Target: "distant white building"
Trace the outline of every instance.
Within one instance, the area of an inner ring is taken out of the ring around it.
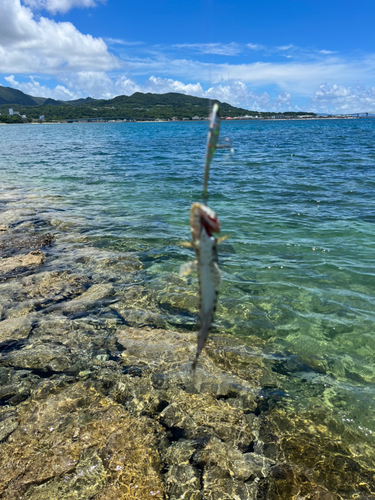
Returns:
[[[13,116],[13,109],[9,109],[9,115],[12,116]]]
[[[39,118],[40,121],[44,121],[44,115],[41,115]]]

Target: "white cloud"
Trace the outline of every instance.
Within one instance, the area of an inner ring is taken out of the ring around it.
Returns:
[[[333,51],[322,49],[324,50],[321,50],[317,51],[321,54],[326,55],[328,55],[336,53],[337,52]]]
[[[135,41],[127,41],[122,39],[106,37],[105,39],[104,37],[105,42],[109,45],[113,45],[132,46],[136,46],[143,45],[143,42]]]
[[[31,95],[39,97],[50,97],[55,99],[70,100],[88,96],[99,98],[110,99],[118,95],[130,95],[136,92],[165,93],[174,92],[214,99],[251,110],[276,111],[291,109],[291,96],[287,93],[280,93],[273,101],[268,93],[264,92],[258,94],[251,91],[242,81],[233,81],[224,85],[220,84],[212,86],[205,90],[199,82],[186,84],[177,80],[152,76],[142,85],[123,75],[111,79],[105,72],[81,72],[70,75],[62,75],[61,79],[65,85],[58,85],[52,89],[40,84],[34,77],[30,77],[30,82],[19,83],[13,75],[5,78],[9,85]]]
[[[79,72],[72,74],[61,75],[60,79],[65,85],[60,84],[51,89],[45,85],[41,85],[34,77],[30,77],[29,82],[19,83],[12,74],[5,78],[9,85],[31,95],[41,97],[50,97],[55,99],[70,100],[88,96],[99,98],[110,99],[118,95],[130,95],[135,92],[152,93],[161,93],[174,92],[214,99],[250,110],[263,111],[314,111],[320,113],[340,113],[375,112],[375,87],[363,88],[358,86],[350,87],[322,84],[303,105],[295,106],[292,94],[288,92],[281,92],[273,99],[268,92],[255,92],[239,79],[211,86],[205,90],[200,82],[186,84],[178,80],[152,76],[141,85],[125,75],[121,75],[111,78],[104,72]]]
[[[174,92],[181,93],[189,95],[202,96],[204,92],[200,84],[201,83],[191,84],[183,84],[182,82],[171,79],[166,79],[159,77],[151,76],[146,84],[145,84],[143,92],[161,93]]]
[[[23,0],[23,3],[33,9],[37,10],[41,10],[45,9],[55,15],[57,12],[64,13],[75,7],[82,8],[95,7],[98,2],[105,3],[107,0]]]
[[[335,113],[339,114],[352,113],[375,112],[375,86],[366,89],[358,86],[354,87],[347,87],[340,85],[334,85],[330,86],[326,84],[322,84],[314,93],[310,100],[311,108],[314,111],[322,113]]]
[[[20,0],[0,0],[0,17],[1,21],[0,38],[0,73],[34,73],[55,74],[71,71],[107,71],[121,67],[118,60],[108,52],[107,46],[101,38],[95,38],[90,35],[83,35],[70,22],[63,22],[59,23],[43,17],[36,21],[31,10],[20,4]]]
[[[72,74],[67,74],[60,77],[61,81],[70,89],[79,89],[82,96],[88,96],[96,98],[110,99],[118,95],[130,95],[137,91],[141,91],[141,87],[135,82],[123,75],[120,75],[112,79],[104,72],[79,72]]]
[[[246,46],[250,49],[253,50],[266,50],[267,48],[266,46],[259,44],[248,43]]]
[[[290,45],[279,46],[275,48],[280,51],[285,51],[290,49],[294,47],[292,44],[288,44]]]
[[[310,97],[311,93],[324,81],[351,81],[354,73],[360,80],[375,76],[375,64],[366,66],[360,63],[353,63],[337,60],[305,62],[293,62],[277,63],[256,62],[248,64],[211,64],[185,59],[176,59],[172,60],[165,57],[133,59],[127,60],[129,70],[135,75],[147,75],[154,73],[161,75],[172,75],[184,80],[192,79],[211,84],[221,84],[227,81],[241,81],[257,88],[268,85],[278,86],[281,91],[291,92]]]
[[[203,54],[208,54],[228,56],[236,56],[241,52],[241,48],[239,44],[233,42],[229,44],[213,43],[203,43],[187,44],[189,43],[181,44],[176,44],[172,46],[180,49],[186,49],[195,51],[199,52]]]
[[[15,80],[14,74],[10,76],[4,78],[12,88],[15,88],[29,95],[36,97],[43,97],[50,98],[58,100],[70,100],[78,98],[82,96],[78,93],[68,89],[62,85],[58,85],[52,89],[48,87],[37,82],[34,77],[30,76],[28,82],[21,83]]]

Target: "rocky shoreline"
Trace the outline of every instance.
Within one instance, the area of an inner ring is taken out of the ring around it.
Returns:
[[[363,440],[318,397],[309,409],[297,413],[287,404],[288,396],[283,389],[284,375],[264,357],[260,342],[223,335],[212,335],[193,378],[189,372],[196,345],[196,333],[187,331],[171,331],[159,320],[157,300],[136,280],[142,264],[134,255],[102,251],[84,244],[74,246],[74,257],[69,256],[61,223],[39,216],[23,214],[4,203],[0,213],[0,500],[86,499],[105,500],[161,498],[165,499],[244,500],[308,499],[312,500],[365,499],[375,498],[375,454],[372,444]]]

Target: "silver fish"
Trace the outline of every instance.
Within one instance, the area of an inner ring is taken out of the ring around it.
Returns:
[[[199,356],[205,345],[214,315],[217,303],[220,281],[220,273],[218,265],[217,252],[217,238],[212,235],[212,232],[220,233],[220,223],[214,211],[202,204],[198,203],[193,203],[190,211],[190,226],[192,238],[192,243],[186,246],[192,246],[196,254],[196,261],[183,265],[180,270],[180,275],[188,275],[192,270],[197,269],[199,280],[199,295],[200,299],[199,312],[199,319],[200,325],[198,335],[198,340],[196,356],[192,364],[192,371],[195,371]]]
[[[220,128],[219,106],[216,102],[213,106],[212,111],[210,117],[210,122],[208,135],[207,139],[206,154],[204,172],[204,179],[203,198],[206,202],[208,195],[208,183],[210,166],[217,147],[219,136]]]

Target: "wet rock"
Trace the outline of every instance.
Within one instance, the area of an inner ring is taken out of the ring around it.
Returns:
[[[203,473],[203,488],[205,500],[230,500],[234,499],[247,500],[256,500],[257,496],[257,485],[252,483],[249,484],[238,481],[231,477],[223,477],[221,468],[212,467]]]
[[[88,283],[90,282],[89,278],[81,275],[76,275],[69,271],[57,271],[55,272],[43,272],[26,276],[18,280],[12,280],[12,282],[5,282],[0,285],[0,314],[3,309],[3,316],[7,318],[21,317],[31,313],[36,313],[43,308],[43,312],[53,312],[55,305],[73,298],[86,291]],[[41,319],[41,313],[36,317],[38,320],[36,327],[45,321]],[[61,305],[58,305],[57,310],[61,310]]]
[[[100,307],[103,303],[104,300],[114,295],[114,287],[109,284],[100,284],[91,286],[88,290],[84,292],[77,297],[70,301],[64,302],[61,306],[64,313],[67,314],[90,309],[96,307]]]
[[[332,412],[322,407],[306,413],[297,413],[277,407],[262,416],[259,432],[259,440],[264,442],[263,451],[268,454],[268,447],[271,442],[274,447],[274,453],[279,462],[272,470],[262,486],[263,495],[261,499],[288,499],[295,495],[311,495],[307,498],[335,499],[370,498],[375,494],[375,454],[371,443],[367,443],[353,430],[336,420]]]
[[[9,355],[1,357],[1,363],[6,366],[11,366],[15,368],[20,368],[40,371],[48,373],[49,372],[66,372],[79,371],[70,354],[69,350],[64,346],[57,344],[33,344],[31,343],[22,349],[11,353]]]
[[[13,410],[5,409],[0,411],[0,443],[5,441],[8,436],[17,428],[19,424],[18,424],[16,412]]]
[[[216,438],[212,438],[203,450],[196,455],[195,460],[199,460],[205,469],[212,467],[221,469],[221,477],[231,477],[239,481],[246,482],[253,481],[257,478],[263,478],[267,475],[270,468],[275,462],[254,453],[242,453],[237,449],[232,447]]]
[[[166,490],[168,493],[168,498],[171,500],[201,500],[201,485],[200,472],[194,467],[189,464],[183,464],[176,462],[175,464],[171,465],[165,478],[166,486]]]
[[[355,496],[343,497],[329,491],[315,482],[315,477],[312,470],[305,470],[302,468],[291,464],[281,463],[272,468],[267,478],[260,483],[258,491],[257,500],[289,500],[293,498],[305,498],[309,500],[342,500],[342,498],[361,498],[366,499],[370,497],[361,497]]]
[[[196,451],[197,445],[190,441],[182,439],[173,443],[166,450],[163,457],[168,469],[165,475],[166,492],[171,500],[184,499],[201,500],[201,471],[196,467],[191,464],[192,457]]]
[[[27,338],[32,329],[32,326],[35,321],[35,317],[20,317],[18,318],[11,318],[0,321],[0,343],[10,340],[15,340]]]
[[[30,394],[33,388],[37,386],[40,380],[40,377],[36,375],[30,370],[17,370],[10,368],[0,367],[0,404],[16,405],[25,400]]]
[[[46,299],[53,299],[57,301],[70,299],[86,291],[87,284],[89,283],[89,278],[85,276],[72,273],[70,270],[64,270],[62,271],[56,271],[41,273],[35,276],[24,278],[22,283],[23,287],[23,299],[35,299],[39,298]]]
[[[0,278],[4,279],[13,275],[18,274],[22,274],[26,272],[30,272],[34,270],[43,264],[45,260],[44,254],[39,250],[33,251],[26,255],[20,255],[20,256],[4,258],[0,260]]]
[[[209,394],[187,394],[182,392],[175,395],[172,403],[163,410],[160,415],[160,420],[165,426],[173,431],[180,429],[182,436],[191,439],[212,437],[216,437],[235,447],[244,443],[250,444],[254,438],[243,412],[235,409],[222,401],[218,400]]]
[[[225,364],[226,356],[230,356],[233,366],[236,358],[239,365],[249,361],[243,357],[239,341],[235,347],[231,344],[231,339],[224,350],[225,339],[213,337],[202,354],[194,377],[191,376],[190,368],[196,349],[196,333],[180,333],[166,330],[129,328],[125,330],[119,330],[116,334],[118,341],[125,349],[121,354],[124,364],[129,366],[142,364],[150,370],[152,384],[155,389],[166,390],[176,388],[182,388],[190,393],[197,393],[208,392],[226,401],[239,409],[253,411],[256,407],[256,397],[260,390],[259,380],[263,372],[261,368],[261,361],[255,362],[255,368],[247,370],[247,380],[224,371],[221,366]],[[237,346],[239,351],[235,352]]]
[[[33,398],[22,404],[18,416],[19,425],[0,448],[0,496],[9,500],[18,500],[20,496],[31,500],[42,499],[85,499],[92,498],[104,500],[163,498],[164,492],[161,477],[161,464],[157,445],[162,428],[150,419],[132,417],[119,405],[104,397],[88,384],[76,383],[44,400],[44,393],[36,392]]]
[[[55,236],[49,233],[45,234],[34,234],[30,233],[24,234],[16,234],[7,234],[0,238],[0,255],[4,257],[8,257],[16,254],[23,250],[32,251],[38,250],[42,248],[51,244]]]
[[[52,480],[38,486],[31,486],[24,496],[25,499],[32,500],[66,500],[64,499],[84,500],[91,498],[102,490],[106,483],[106,472],[102,460],[94,450],[87,449],[82,452],[82,455],[74,470],[70,473],[65,473],[63,477],[56,477]]]
[[[149,326],[151,325],[158,328],[167,328],[167,320],[165,315],[160,309],[152,293],[141,286],[137,285],[133,285],[123,290],[119,301],[109,307],[116,312],[119,317],[122,318],[124,324],[132,326]]]

